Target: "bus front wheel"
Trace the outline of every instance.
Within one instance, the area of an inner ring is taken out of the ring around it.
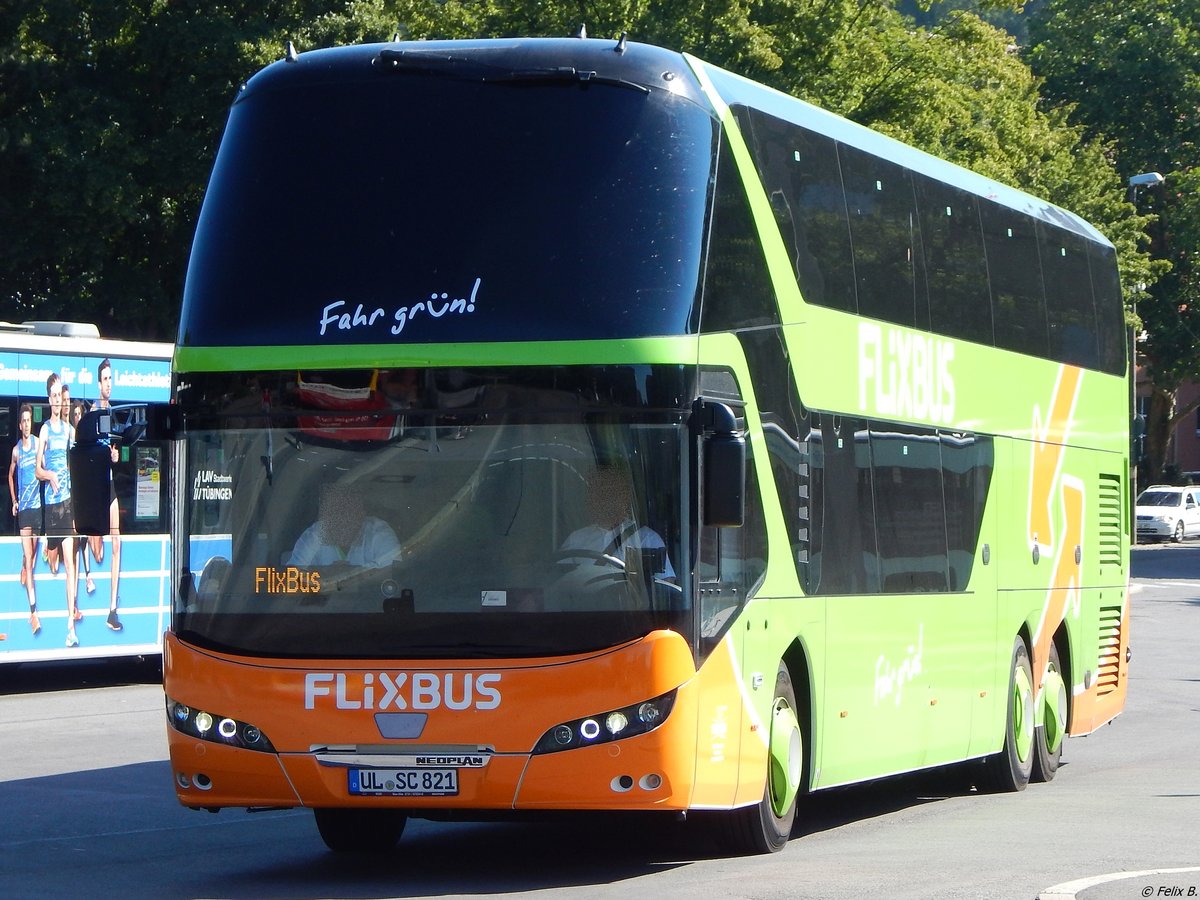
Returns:
[[[1022,791],[1027,785],[1031,776],[1035,751],[1035,719],[1033,699],[1033,677],[1028,651],[1022,638],[1018,636],[1014,641],[1007,703],[1005,738],[1000,752],[985,760],[979,788],[995,792]]]
[[[324,842],[330,850],[337,852],[387,852],[395,847],[405,827],[407,816],[404,812],[392,809],[369,809],[315,808],[313,812],[318,830]]]
[[[743,853],[772,853],[781,850],[789,839],[796,815],[797,797],[803,778],[804,754],[802,733],[799,725],[795,693],[786,664],[781,662],[778,669],[771,715],[767,776],[763,799],[756,804],[723,814],[722,821],[725,840],[730,849]]]

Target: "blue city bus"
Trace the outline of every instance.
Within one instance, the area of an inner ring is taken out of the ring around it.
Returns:
[[[143,426],[147,404],[166,404],[169,394],[172,344],[101,338],[95,325],[64,322],[28,322],[20,324],[0,323],[0,435],[5,437],[4,503],[0,505],[0,663],[160,654],[168,610],[168,582],[170,563],[167,443],[145,438]],[[21,493],[19,472],[13,470],[14,449],[22,440],[20,428],[23,406],[30,405],[32,435],[35,439],[49,418],[47,379],[57,373],[72,402],[90,411],[100,399],[100,371],[105,359],[111,368],[112,442],[117,448],[117,460],[112,465],[112,487],[120,512],[119,554],[114,554],[112,535],[94,538],[96,553],[86,537],[74,537],[78,620],[74,622],[75,643],[68,645],[67,573],[62,546],[54,554],[36,510],[30,510],[32,525],[34,604],[31,608],[20,533],[11,484]],[[114,558],[118,558],[116,617],[111,619]]]

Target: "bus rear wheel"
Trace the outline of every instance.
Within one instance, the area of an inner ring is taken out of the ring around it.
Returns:
[[[391,809],[314,808],[313,812],[318,830],[328,849],[337,852],[386,852],[392,850],[399,840],[407,821],[407,815],[402,811]]]
[[[1051,643],[1048,667],[1043,684],[1042,695],[1035,735],[1032,780],[1036,782],[1050,782],[1059,768],[1065,735],[1068,709],[1068,694],[1061,672],[1060,658],[1056,646]]]
[[[796,816],[798,793],[803,779],[804,763],[803,739],[799,724],[795,695],[787,665],[781,662],[778,668],[774,698],[772,703],[768,755],[768,770],[763,799],[752,806],[741,808],[721,815],[725,842],[730,849],[740,853],[771,853],[780,851],[788,842]]]
[[[1018,636],[1013,645],[1009,688],[1007,696],[1007,712],[1004,744],[999,753],[985,760],[979,788],[994,792],[1010,792],[1024,790],[1030,780],[1035,752],[1035,725],[1032,670],[1027,648],[1022,638]]]

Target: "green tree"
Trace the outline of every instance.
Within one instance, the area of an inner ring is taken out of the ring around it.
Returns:
[[[1176,428],[1191,417],[1200,404],[1200,399],[1185,404],[1178,401],[1179,387],[1186,383],[1200,381],[1200,166],[1193,166],[1181,172],[1172,173],[1162,188],[1154,191],[1150,201],[1158,212],[1158,219],[1150,228],[1153,250],[1171,263],[1171,269],[1151,290],[1148,296],[1138,307],[1143,333],[1138,346],[1151,379],[1150,402],[1145,424],[1146,474],[1152,481],[1161,479]]]
[[[954,13],[933,28],[920,28],[896,10],[896,0],[661,0],[573,0],[347,0],[338,4],[313,0],[230,0],[202,5],[194,0],[127,0],[110,8],[74,0],[20,0],[0,16],[0,314],[8,318],[57,317],[91,318],[127,333],[169,336],[177,311],[192,229],[227,109],[242,78],[281,56],[287,39],[303,49],[401,36],[410,39],[574,34],[584,24],[592,37],[615,37],[626,30],[633,38],[687,51],[1085,214],[1112,238],[1120,249],[1129,293],[1155,276],[1136,243],[1143,221],[1130,216],[1106,147],[1058,114],[1038,109],[1038,83],[1012,49],[1009,35],[969,13]]]
[[[236,87],[252,70],[247,48],[285,22],[309,19],[315,14],[302,3],[274,0],[262,3],[132,0],[106,5],[74,0],[19,0],[0,11],[0,316],[6,319],[59,318],[95,321],[104,333],[172,339],[186,263],[203,189]]]
[[[1147,232],[1156,267],[1172,270],[1149,289],[1136,306],[1144,336],[1138,346],[1153,386],[1146,430],[1147,475],[1156,480],[1162,472],[1174,428],[1195,410],[1196,404],[1181,407],[1176,398],[1182,382],[1200,379],[1200,310],[1197,306],[1197,248],[1200,244],[1200,205],[1194,199],[1200,173],[1200,8],[1191,0],[1047,0],[1028,22],[1031,44],[1027,55],[1035,72],[1045,79],[1043,94],[1048,102],[1062,105],[1087,136],[1109,141],[1116,168],[1125,177],[1153,170],[1167,175],[1163,189],[1142,192],[1142,206],[1156,217]]]

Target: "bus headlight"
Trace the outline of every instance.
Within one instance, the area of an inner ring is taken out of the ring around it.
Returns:
[[[543,754],[621,740],[652,731],[665,722],[673,706],[676,692],[672,691],[659,697],[623,708],[593,715],[555,725],[544,733],[533,749],[533,754]]]
[[[166,701],[168,724],[177,731],[197,739],[232,747],[263,752],[275,752],[273,745],[258,727],[229,717],[194,708],[175,701],[168,697]]]

